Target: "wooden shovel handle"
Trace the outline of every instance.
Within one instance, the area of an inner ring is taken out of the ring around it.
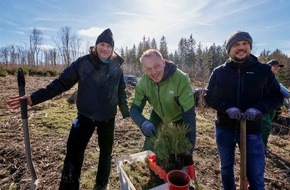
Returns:
[[[247,120],[243,119],[241,120],[240,121],[240,190],[246,190],[247,188],[246,170],[246,153],[247,155],[246,148],[246,121]]]

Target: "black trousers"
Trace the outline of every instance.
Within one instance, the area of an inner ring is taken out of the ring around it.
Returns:
[[[100,152],[99,156],[98,169],[96,179],[96,185],[106,185],[108,182],[111,168],[112,150],[114,138],[114,134],[115,118],[109,120],[103,121],[94,121],[84,116],[80,115],[75,121],[72,126],[70,132],[67,143],[67,152],[65,157],[59,190],[78,190],[82,164],[83,164],[84,154],[87,145],[96,127],[98,137],[98,141]]]

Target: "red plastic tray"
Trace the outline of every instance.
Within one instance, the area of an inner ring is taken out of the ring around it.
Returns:
[[[148,157],[149,164],[151,169],[152,170],[156,173],[154,174],[160,175],[158,176],[166,182],[167,182],[167,174],[165,170],[164,170],[156,164],[156,155],[154,154],[150,155]]]

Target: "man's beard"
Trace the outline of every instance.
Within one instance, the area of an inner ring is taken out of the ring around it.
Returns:
[[[235,62],[239,63],[243,63],[247,61],[248,59],[249,61],[250,55],[247,55],[247,56],[243,58],[239,58],[235,56],[230,58]]]

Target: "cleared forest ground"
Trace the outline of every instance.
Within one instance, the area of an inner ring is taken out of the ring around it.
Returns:
[[[73,89],[52,100],[29,108],[29,120],[32,156],[34,165],[39,181],[38,189],[51,190],[58,189],[63,161],[66,149],[66,143],[71,123],[76,115],[75,106],[67,103],[67,100],[75,89]],[[30,175],[26,162],[22,127],[22,123],[19,110],[13,110],[6,107],[5,100],[9,96],[18,94],[16,76],[8,76],[6,77],[0,77],[0,157],[0,190],[20,190],[29,189]],[[214,138],[214,131],[213,127],[214,117],[214,111],[208,108],[201,109],[197,108],[197,136],[196,149],[194,153],[195,169],[200,189],[213,190],[221,189],[221,184],[218,158]],[[288,133],[273,134],[269,138],[269,156],[266,160],[266,170],[265,174],[266,182],[266,189],[276,190],[286,190],[290,189],[290,142]],[[140,152],[142,151],[143,140],[143,136],[140,131],[133,123],[128,120],[123,120],[119,112],[116,119],[115,141],[113,159]],[[90,141],[86,151],[85,156],[81,179],[81,190],[92,189],[94,184],[98,158],[98,149],[97,136],[94,134]],[[30,93],[39,88],[44,86],[54,79],[50,77],[26,77],[26,92]],[[110,181],[110,189],[115,190],[120,189],[119,178],[116,167],[115,160],[113,160]],[[236,183],[239,184],[239,152],[237,148],[235,169],[236,177]],[[129,101],[133,93],[133,88],[129,86],[127,90]]]

